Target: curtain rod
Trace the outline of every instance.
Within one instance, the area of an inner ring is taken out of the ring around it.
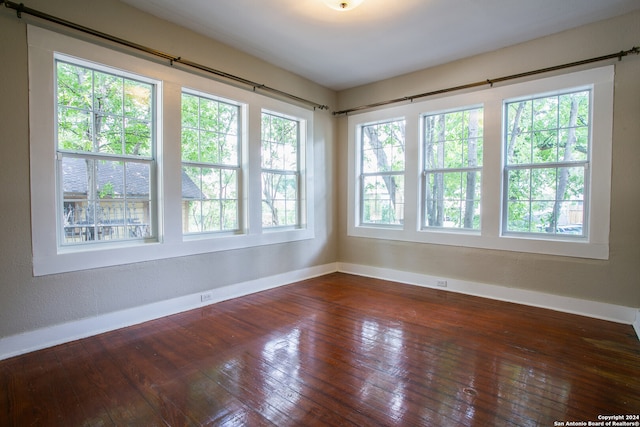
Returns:
[[[103,39],[167,60],[172,67],[174,63],[177,63],[239,83],[250,87],[253,91],[260,90],[274,94],[280,97],[287,98],[320,110],[328,110],[328,106],[317,103],[269,86],[262,84],[194,62],[183,58],[179,56],[173,55],[144,46],[82,25],[71,22],[37,10],[27,7],[22,3],[16,3],[4,0],[0,0],[0,5],[4,3],[5,7],[16,10],[17,17],[21,19],[23,13]]]
[[[583,60],[530,71],[466,84],[432,91],[410,96],[383,101],[333,112],[333,116],[346,115],[353,112],[371,109],[392,104],[409,101],[412,102],[416,99],[431,96],[472,88],[487,85],[491,87],[496,83],[502,82],[515,79],[583,65],[616,58],[621,61],[623,57],[632,54],[640,54],[640,47],[635,46],[628,50]]]

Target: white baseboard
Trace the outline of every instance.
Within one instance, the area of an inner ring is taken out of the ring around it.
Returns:
[[[331,263],[226,286],[164,301],[35,330],[12,336],[0,338],[0,360],[136,324],[201,307],[211,304],[338,271],[346,273],[472,295],[575,314],[632,325],[640,340],[640,311],[635,308],[553,295],[545,293],[445,278],[390,269],[345,263]],[[211,299],[201,303],[201,294],[211,294]],[[438,287],[438,282],[446,279],[447,287]]]
[[[346,273],[394,281],[409,284],[471,295],[543,308],[626,324],[633,325],[640,340],[640,311],[636,308],[561,296],[546,293],[466,281],[452,279],[383,268],[344,263],[338,263],[338,271]],[[446,287],[439,287],[438,282],[446,281]]]
[[[39,329],[16,335],[0,338],[0,360],[102,333],[201,307],[211,304],[288,284],[302,280],[327,274],[337,271],[337,263],[330,263],[231,285],[210,290],[204,290],[198,293],[111,313],[101,315]],[[201,301],[201,294],[210,294],[212,298],[205,302]]]

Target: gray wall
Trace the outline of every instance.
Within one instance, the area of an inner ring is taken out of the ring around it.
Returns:
[[[15,13],[3,7],[0,11],[0,200],[0,338],[44,327],[156,302],[223,286],[336,261],[336,244],[334,192],[334,147],[335,121],[329,112],[316,112],[314,116],[315,239],[248,249],[214,253],[86,271],[38,277],[32,276],[29,183],[28,73],[26,29],[27,14],[24,20],[17,19]],[[335,93],[294,75],[196,34],[138,11],[115,0],[88,2],[81,0],[30,0],[26,6],[81,24],[265,84],[323,104],[335,105]]]
[[[518,288],[633,307],[640,307],[640,56],[632,55],[620,61],[609,61],[616,64],[613,145],[611,222],[610,233],[610,259],[603,261],[437,245],[396,242],[348,237],[346,227],[347,199],[346,185],[339,185],[339,261],[380,267],[460,280]],[[459,85],[580,60],[629,49],[640,42],[640,13],[634,13],[496,51],[476,56],[441,66],[348,90],[339,93],[339,109],[343,109]],[[338,128],[338,182],[347,183],[347,119],[340,118]],[[605,65],[598,62],[591,67]]]

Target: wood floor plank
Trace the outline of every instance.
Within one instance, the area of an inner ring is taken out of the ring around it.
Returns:
[[[166,426],[162,418],[149,404],[145,397],[132,383],[126,376],[122,366],[116,362],[110,353],[120,351],[127,343],[122,340],[120,334],[116,331],[80,341],[84,350],[84,365],[80,365],[76,361],[75,369],[79,370],[79,375],[85,375],[87,384],[81,387],[93,388],[98,397],[105,407],[110,417],[116,425],[129,425],[144,424],[156,426]]]
[[[66,411],[70,413],[75,413],[79,418],[74,422],[70,422],[69,425],[115,426],[116,422],[112,418],[107,409],[109,405],[103,393],[114,385],[107,385],[102,373],[94,368],[81,342],[76,342],[61,346],[57,346],[54,350],[58,359],[64,368],[56,374],[64,378],[59,386],[73,392],[74,396],[73,403],[78,407],[73,411]]]
[[[599,414],[640,414],[640,343],[631,326],[443,291],[336,273],[224,302],[0,362],[0,425],[93,426],[127,425],[172,426],[526,426],[553,425],[555,421],[596,421]]]

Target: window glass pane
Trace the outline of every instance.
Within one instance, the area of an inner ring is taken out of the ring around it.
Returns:
[[[424,216],[423,225],[429,227],[459,228],[478,230],[480,226],[480,207],[481,171],[483,156],[483,108],[473,108],[451,112],[425,115],[423,119],[424,127],[424,197],[423,204]]]
[[[218,102],[208,99],[199,97],[200,105],[199,128],[203,130],[217,131]]]
[[[427,173],[425,196],[426,225],[432,227],[479,229],[480,225],[480,208],[481,174],[478,170],[471,172]]]
[[[191,167],[184,167],[183,172],[183,232],[189,233],[238,230],[238,208],[237,171],[217,168]]]
[[[199,159],[199,133],[197,129],[187,128],[183,127],[181,132],[182,148],[182,161],[197,162]]]
[[[57,137],[59,149],[74,151],[92,151],[93,143],[93,124],[91,111],[72,108],[67,108],[63,106],[58,106]]]
[[[363,177],[363,205],[362,222],[370,224],[380,224],[401,225],[404,220],[404,175],[382,175],[384,176],[373,175]]]
[[[361,131],[361,170],[362,174],[361,185],[361,223],[366,224],[401,225],[404,220],[404,180],[405,158],[405,121],[400,119],[395,121],[383,122],[362,126]]]
[[[186,129],[198,129],[199,119],[199,96],[191,95],[186,93],[182,93],[181,120],[183,131]]]
[[[363,126],[362,131],[362,152],[363,164],[362,173],[377,172],[404,171],[405,165],[405,124],[404,120],[396,121]]]
[[[58,149],[118,155],[128,155],[152,158],[152,127],[153,85],[59,61],[57,61],[56,87],[58,117]]]
[[[584,213],[584,193],[586,174],[586,170],[584,166],[575,167],[516,169],[508,171],[508,191],[509,197],[507,215],[508,231],[556,234],[565,234],[582,235],[582,229]]]
[[[152,84],[57,60],[56,67],[57,130],[58,165],[60,175],[59,194],[62,199],[62,228],[60,241],[63,245],[90,242],[149,238],[153,236],[151,176],[153,149],[152,115],[154,90]],[[131,160],[137,157],[142,161]]]
[[[287,171],[297,171],[298,167],[298,122],[294,120],[269,114],[264,113],[262,117],[262,168],[269,169]]]
[[[184,233],[197,233],[239,230],[239,142],[238,132],[240,107],[223,101],[193,94],[182,93],[182,158],[183,164],[182,187],[183,198],[182,211]]]
[[[93,100],[92,89],[93,91],[93,70],[83,67],[59,61],[57,64],[57,71],[56,75],[57,81],[57,89],[58,105],[85,111],[90,111],[92,106]]]
[[[589,90],[529,100],[507,103],[505,109],[507,116],[506,142],[507,164],[537,164],[551,162],[564,162],[586,159],[588,151],[590,107],[589,102]],[[526,123],[528,114],[531,118],[531,124]],[[533,110],[528,112],[528,106]]]
[[[590,114],[590,91],[580,91],[507,103],[505,109],[507,116],[506,147],[507,183],[505,187],[507,202],[505,223],[507,231],[585,236],[583,228],[585,192],[589,156]],[[530,106],[531,125],[519,127],[518,123],[525,123],[521,118],[527,115]],[[552,162],[554,167],[543,167]]]
[[[152,111],[150,107],[152,95],[152,87],[150,84],[129,80],[125,80],[124,85],[124,112],[127,117],[134,118],[143,121],[150,121],[152,117]]]
[[[220,164],[219,147],[218,135],[217,132],[210,131],[204,130],[200,130],[200,139],[199,150],[200,152],[199,161],[204,163],[215,164]]]
[[[296,226],[300,224],[299,203],[300,190],[299,185],[299,149],[300,139],[299,122],[296,120],[263,112],[262,119],[261,163],[263,168],[262,175],[262,227]]]
[[[125,119],[124,137],[125,153],[129,155],[148,157],[152,156],[152,123],[148,121],[144,121],[132,119]]]
[[[234,166],[239,166],[239,133],[238,129],[239,123],[239,106],[217,100],[191,94],[182,93],[182,161],[196,162],[219,165]]]
[[[150,164],[124,161],[86,159],[79,157],[66,157],[62,158],[63,222],[63,234],[62,243],[66,244],[100,240],[122,240],[151,237],[150,192]]]
[[[265,227],[292,226],[298,224],[298,203],[297,199],[298,189],[297,175],[273,172],[262,172],[262,191],[263,195],[262,224]]]
[[[549,131],[537,131],[533,133],[533,140],[532,163],[538,164],[552,162],[554,163],[558,161],[558,134],[556,130],[551,130]]]

